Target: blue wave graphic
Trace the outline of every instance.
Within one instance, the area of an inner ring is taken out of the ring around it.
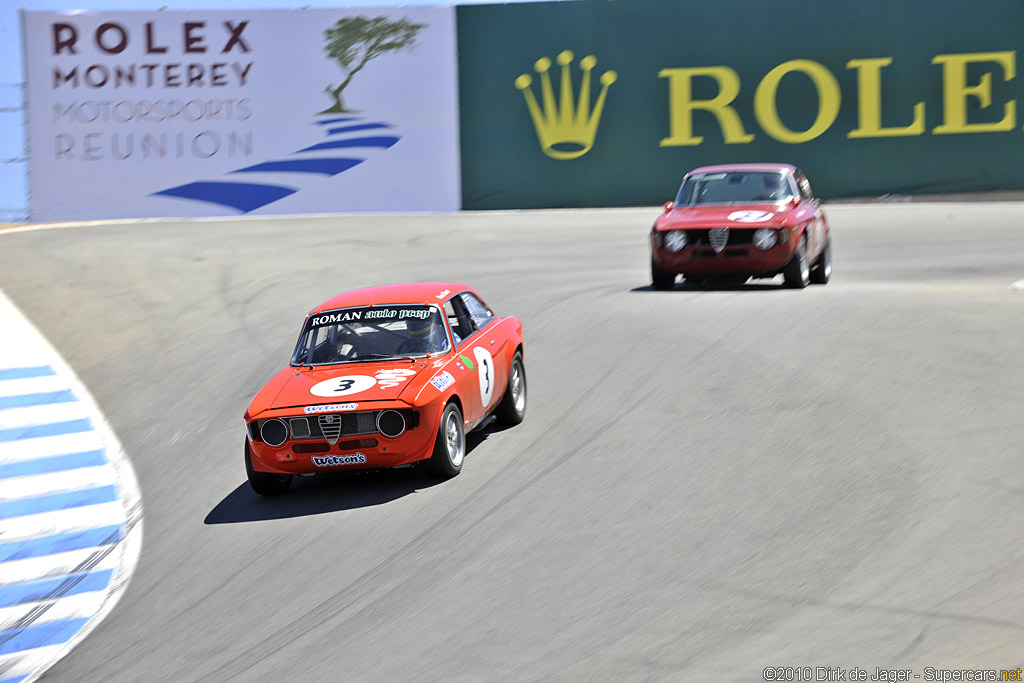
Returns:
[[[387,149],[399,141],[400,138],[389,136],[379,136],[377,137],[367,137],[342,140],[330,141],[311,146],[299,151],[304,152],[330,149],[347,148],[370,147],[377,147]]]
[[[213,203],[234,208],[245,213],[266,205],[296,192],[296,189],[281,186],[234,182],[207,182],[191,183],[159,192],[153,194],[171,196]]]
[[[355,132],[365,130],[371,130],[383,128],[391,128],[390,124],[380,123],[370,123],[366,124],[353,125],[337,128],[332,128],[328,130],[328,135],[333,135],[351,132]]]
[[[223,180],[219,181],[198,181],[160,191],[152,194],[217,204],[247,213],[299,192],[301,187],[262,183],[248,183]],[[339,124],[352,124],[326,129],[327,140],[299,150],[294,155],[338,149],[391,149],[402,137],[397,135],[383,135],[350,137],[352,133],[393,128],[390,124],[382,122],[362,122],[359,116],[342,116],[313,121],[315,125],[323,127]],[[305,158],[273,159],[232,171],[228,174],[245,173],[292,173],[299,177],[304,174],[334,177],[366,161],[366,156],[327,157],[318,156]]]
[[[285,160],[266,162],[234,171],[232,173],[255,172],[286,172],[313,173],[334,176],[362,162],[362,159],[344,158],[322,158],[320,159],[305,159]]]
[[[316,120],[315,125],[322,125],[320,126],[330,125],[336,123],[355,121],[360,120],[361,117],[355,116],[348,116],[346,117],[339,117],[317,121]]]

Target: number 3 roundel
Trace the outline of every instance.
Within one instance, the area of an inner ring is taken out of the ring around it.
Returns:
[[[362,392],[374,386],[378,382],[372,377],[361,375],[352,375],[333,378],[319,383],[310,388],[310,394],[321,397],[338,397]]]
[[[486,408],[490,404],[494,389],[494,365],[492,356],[486,349],[479,347],[474,347],[473,351],[476,358],[482,406]]]

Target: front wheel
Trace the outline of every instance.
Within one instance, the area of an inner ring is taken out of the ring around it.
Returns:
[[[447,405],[442,413],[433,451],[431,458],[427,462],[427,468],[430,473],[439,478],[452,478],[460,473],[464,459],[466,446],[464,425],[461,412],[456,404],[452,402]]]
[[[789,288],[803,289],[810,283],[810,268],[807,257],[807,241],[806,234],[801,237],[796,253],[793,258],[785,267],[783,273],[785,286]]]
[[[293,475],[261,472],[254,470],[248,440],[245,441],[244,457],[247,476],[251,487],[257,494],[264,496],[280,495],[286,492],[292,483]]]
[[[831,244],[830,235],[827,235],[823,250],[810,272],[810,281],[815,284],[828,284],[832,269]]]
[[[670,290],[674,288],[676,274],[663,268],[652,259],[651,263],[652,285],[655,290]]]
[[[527,388],[525,370],[521,354],[517,351],[513,359],[510,370],[507,388],[503,398],[495,412],[500,421],[508,425],[518,425],[524,420],[526,408]]]

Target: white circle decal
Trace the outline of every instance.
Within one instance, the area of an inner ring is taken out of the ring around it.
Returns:
[[[493,359],[490,353],[486,349],[479,347],[474,347],[473,351],[477,361],[477,369],[480,388],[482,406],[485,408],[489,405],[493,394],[495,379],[494,377],[495,373]]]
[[[756,211],[738,211],[732,213],[727,216],[728,220],[736,222],[762,222],[770,220],[774,214],[770,212]]]
[[[310,388],[310,394],[321,397],[338,397],[362,392],[374,386],[378,381],[372,377],[361,375],[351,375],[338,377],[323,381]]]

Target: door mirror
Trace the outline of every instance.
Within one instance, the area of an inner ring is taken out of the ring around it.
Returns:
[[[663,206],[664,211],[667,212],[672,210],[674,206],[674,202],[672,201],[667,201]]]

